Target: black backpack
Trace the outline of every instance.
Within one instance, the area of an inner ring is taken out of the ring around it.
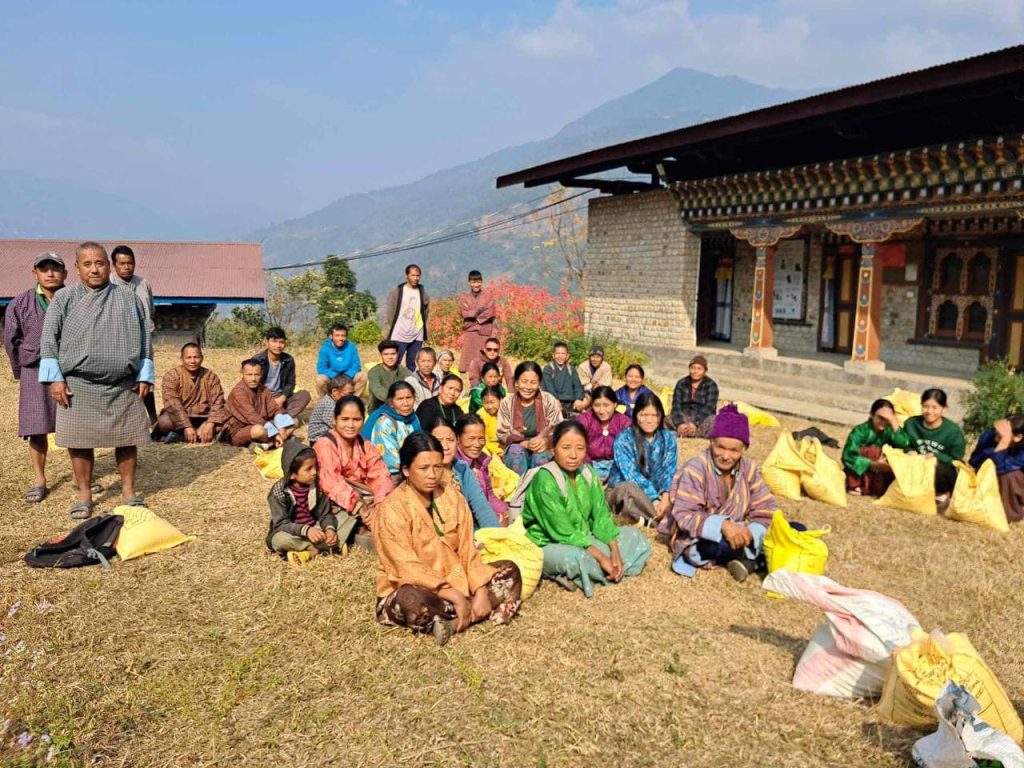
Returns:
[[[25,562],[31,567],[71,568],[89,565],[102,564],[107,571],[111,570],[108,560],[116,554],[114,545],[124,522],[123,515],[103,515],[86,520],[73,529],[61,539],[41,544],[37,546],[25,556]]]

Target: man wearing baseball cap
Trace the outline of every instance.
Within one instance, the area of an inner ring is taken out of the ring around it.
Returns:
[[[48,449],[47,434],[55,432],[56,405],[51,397],[48,385],[39,383],[40,343],[45,313],[55,293],[63,287],[67,274],[64,259],[52,252],[43,252],[33,260],[32,272],[37,284],[12,300],[6,311],[4,329],[4,347],[11,364],[14,378],[19,380],[19,409],[18,436],[27,440],[34,477],[33,484],[23,496],[25,503],[40,503],[47,494],[45,467]]]
[[[610,365],[604,361],[604,352],[603,347],[596,345],[591,348],[588,359],[579,364],[577,372],[586,393],[590,393],[594,389],[600,386],[611,386],[613,381]]]

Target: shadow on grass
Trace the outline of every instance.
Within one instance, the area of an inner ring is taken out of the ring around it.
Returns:
[[[737,635],[775,646],[791,654],[794,664],[799,660],[808,642],[808,638],[798,638],[770,628],[746,626],[733,624],[729,627],[729,631]]]
[[[862,737],[882,750],[900,759],[907,761],[907,765],[911,765],[911,753],[913,745],[916,741],[935,729],[919,730],[870,719],[862,723],[860,728]]]

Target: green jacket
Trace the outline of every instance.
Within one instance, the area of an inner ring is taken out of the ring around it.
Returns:
[[[388,390],[395,381],[403,381],[409,373],[399,362],[393,371],[382,364],[375,365],[367,372],[367,386],[369,393],[369,400],[366,412],[370,413],[386,403]]]
[[[887,427],[880,433],[875,431],[870,420],[858,425],[851,430],[844,447],[842,455],[843,466],[858,476],[862,476],[870,468],[871,460],[859,454],[861,448],[873,446],[881,447],[886,445],[901,449],[906,450],[911,443],[906,432],[902,429],[895,431],[891,427]]]
[[[560,468],[552,462],[539,470],[528,486],[522,515],[527,535],[535,544],[542,547],[551,543],[565,544],[585,548],[591,545],[590,534],[603,543],[609,544],[619,536],[619,530],[612,519],[600,481],[593,470],[584,465],[576,475],[575,482]],[[562,477],[556,478],[552,472],[559,472]],[[560,486],[565,488],[564,494]]]
[[[944,419],[936,429],[930,429],[925,426],[922,416],[914,416],[907,419],[903,428],[910,440],[910,450],[923,454],[933,453],[940,463],[949,464],[955,461],[962,461],[966,450],[966,442],[963,433],[957,424],[948,419]]]

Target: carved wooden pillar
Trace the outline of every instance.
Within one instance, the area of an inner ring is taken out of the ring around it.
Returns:
[[[777,351],[773,344],[773,306],[776,246],[757,246],[752,301],[751,326],[748,346],[744,350],[744,354],[760,357],[777,357]]]
[[[774,358],[779,355],[773,343],[773,308],[776,246],[780,240],[795,236],[802,228],[802,224],[784,226],[738,227],[730,230],[733,235],[755,247],[756,258],[752,296],[751,324],[749,344],[744,350],[745,355],[763,358]]]
[[[844,235],[862,246],[857,285],[857,301],[851,358],[843,365],[847,371],[859,373],[880,373],[885,371],[885,364],[880,358],[881,349],[880,334],[882,299],[882,266],[875,261],[875,250],[877,245],[887,240],[894,234],[909,232],[922,223],[923,218],[887,219],[870,219],[828,222],[824,225],[836,235]]]
[[[857,301],[851,359],[845,367],[849,370],[857,370],[861,372],[884,372],[885,365],[880,359],[880,334],[882,287],[882,267],[875,262],[875,242],[862,243],[861,257],[857,287]]]

